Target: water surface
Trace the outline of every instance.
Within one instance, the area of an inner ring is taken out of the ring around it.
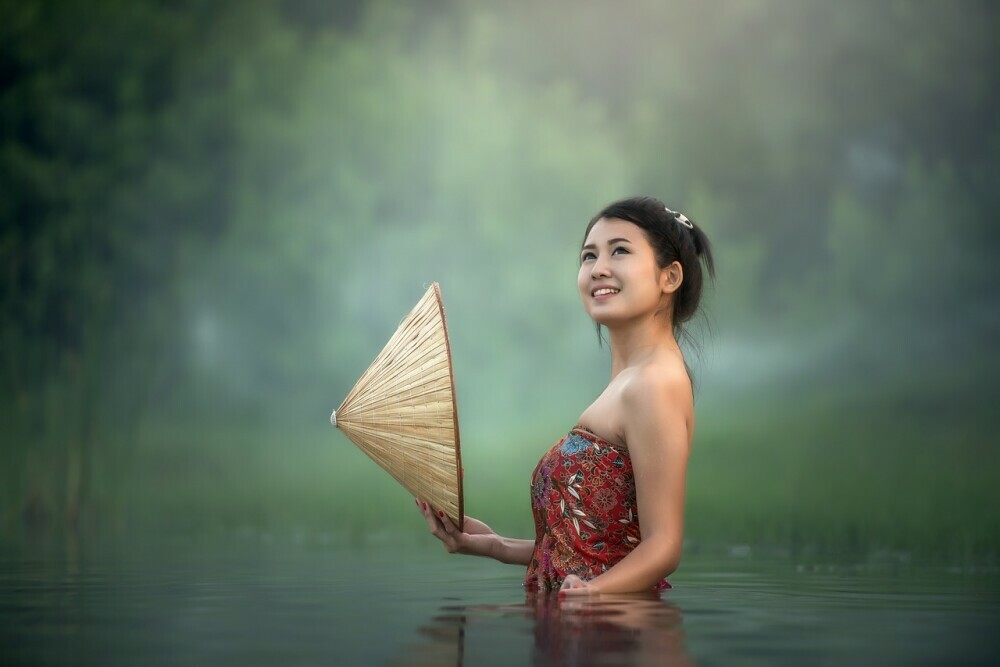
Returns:
[[[247,535],[204,540],[3,545],[0,549],[0,664],[139,664],[148,665],[318,663],[345,665],[470,665],[833,664],[910,665],[996,664],[1000,654],[995,636],[1000,624],[1000,578],[993,568],[917,567],[892,558],[867,562],[805,563],[786,558],[688,557],[672,579],[675,588],[658,597],[620,598],[565,602],[551,595],[527,596],[520,586],[521,569],[473,558],[446,555],[428,546],[385,544],[351,549],[314,536],[284,539]]]

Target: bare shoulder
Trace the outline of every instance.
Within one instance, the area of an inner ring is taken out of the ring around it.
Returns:
[[[625,403],[631,406],[638,407],[654,405],[663,407],[664,402],[680,409],[693,404],[693,398],[690,380],[682,363],[661,363],[647,364],[635,369],[622,388],[622,397]]]
[[[633,451],[647,443],[654,443],[676,445],[679,452],[687,451],[694,429],[694,417],[693,396],[690,381],[683,364],[668,364],[650,364],[636,369],[622,392],[623,407],[629,416],[625,423],[625,440]]]

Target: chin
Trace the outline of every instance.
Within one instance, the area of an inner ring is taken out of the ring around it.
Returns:
[[[590,312],[588,314],[593,321],[598,324],[607,327],[611,327],[622,322],[625,318],[616,315],[612,313],[602,312]]]

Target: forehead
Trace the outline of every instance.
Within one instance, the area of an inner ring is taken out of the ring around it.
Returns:
[[[583,245],[601,245],[613,238],[623,238],[637,244],[647,241],[643,230],[633,223],[616,218],[600,218],[591,228]]]

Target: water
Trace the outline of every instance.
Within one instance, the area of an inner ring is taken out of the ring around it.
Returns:
[[[673,581],[675,588],[659,597],[560,601],[554,596],[527,597],[520,587],[520,569],[478,559],[447,555],[431,548],[386,544],[350,549],[315,538],[285,539],[247,536],[202,541],[0,546],[0,665],[140,664],[147,665],[237,664],[432,665],[652,665],[895,664],[918,665],[997,664],[1000,657],[1000,577],[994,569],[915,567],[893,560],[817,565],[753,557],[701,558],[688,556]]]

